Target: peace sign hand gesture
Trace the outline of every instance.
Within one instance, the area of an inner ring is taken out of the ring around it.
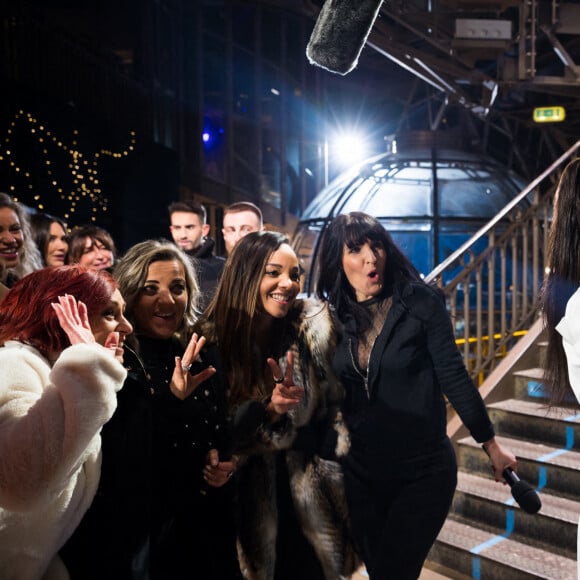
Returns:
[[[269,413],[275,417],[281,415],[298,406],[301,402],[304,396],[304,388],[294,385],[293,377],[294,361],[292,352],[288,350],[286,368],[283,376],[279,366],[276,360],[268,357],[267,362],[271,370],[275,385],[271,395],[271,399],[267,409]]]

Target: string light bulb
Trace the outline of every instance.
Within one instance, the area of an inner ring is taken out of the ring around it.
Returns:
[[[10,183],[10,177],[18,177],[18,189],[35,191],[34,183],[43,182],[45,188],[41,194],[37,191],[33,198],[35,207],[42,211],[50,199],[69,200],[68,210],[64,210],[64,216],[67,220],[71,213],[80,211],[76,204],[82,199],[91,206],[88,209],[91,221],[97,221],[99,214],[107,212],[109,201],[103,194],[99,179],[99,166],[106,158],[119,159],[126,157],[136,148],[136,131],[130,131],[127,145],[119,151],[103,148],[93,152],[79,150],[79,129],[72,130],[74,137],[70,139],[70,145],[64,138],[48,128],[46,123],[40,123],[34,115],[21,109],[14,116],[10,122],[4,138],[0,140],[0,175],[5,172],[9,181],[4,187],[11,192],[16,191],[16,183]],[[39,167],[45,167],[44,171],[36,169],[36,174],[26,166],[27,157],[17,158],[17,138],[22,139],[24,135],[36,142],[40,157]],[[68,173],[71,185],[67,196],[63,187]],[[68,158],[68,163],[59,161],[63,154]],[[52,176],[54,167],[64,171],[56,171],[57,179]],[[7,166],[8,170],[2,173],[2,165]]]

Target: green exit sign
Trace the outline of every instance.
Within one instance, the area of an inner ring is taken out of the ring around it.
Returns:
[[[551,107],[539,107],[534,109],[533,114],[533,118],[534,122],[538,123],[559,122],[564,121],[566,114],[564,107],[558,106]]]

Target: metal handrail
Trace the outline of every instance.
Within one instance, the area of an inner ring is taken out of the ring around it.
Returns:
[[[480,239],[492,228],[499,222],[505,218],[509,212],[523,200],[549,175],[562,163],[573,155],[580,147],[580,139],[576,143],[565,152],[542,173],[537,177],[525,188],[494,217],[486,224],[479,229],[475,234],[428,274],[425,279],[428,282],[433,282],[436,278]]]
[[[545,259],[552,213],[553,196],[560,175],[555,175],[563,163],[572,157],[580,148],[580,139],[506,205],[500,212],[425,277],[426,281],[439,284],[446,297],[448,308],[455,327],[456,340],[472,378],[480,384],[534,320],[538,314],[542,286],[547,265]],[[556,176],[542,194],[539,187],[547,177]],[[530,204],[525,206],[526,197]]]

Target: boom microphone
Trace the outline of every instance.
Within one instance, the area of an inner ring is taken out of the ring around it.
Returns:
[[[531,514],[537,513],[541,509],[542,505],[539,495],[528,482],[521,480],[511,468],[506,468],[502,473],[503,478],[508,484],[510,486],[512,495],[515,500],[524,511]]]
[[[344,75],[356,67],[358,59],[380,10],[383,0],[325,0],[307,46],[306,54],[310,63],[332,72]]]

